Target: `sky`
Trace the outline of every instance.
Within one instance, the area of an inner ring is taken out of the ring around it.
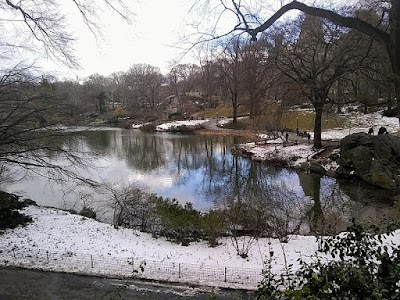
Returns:
[[[188,43],[179,49],[176,45],[182,41],[181,36],[196,30],[189,26],[195,20],[200,20],[201,30],[208,33],[217,21],[214,14],[191,10],[193,4],[197,2],[202,3],[206,2],[191,0],[128,0],[124,1],[131,9],[133,13],[131,25],[109,8],[100,6],[105,1],[87,1],[82,3],[96,3],[96,12],[99,17],[95,22],[100,28],[101,36],[95,36],[84,23],[80,14],[72,0],[57,0],[61,5],[60,11],[66,16],[68,30],[73,33],[76,40],[73,46],[75,54],[81,67],[80,69],[71,69],[62,64],[48,59],[45,55],[41,54],[39,58],[33,58],[40,69],[59,78],[83,78],[96,73],[107,76],[114,72],[126,71],[134,64],[149,64],[160,69],[163,74],[167,74],[173,61],[180,63],[196,63],[197,61],[191,53],[187,54],[182,58],[183,51],[189,47]],[[282,4],[290,0],[267,0],[260,3],[264,6],[260,14],[265,17],[272,13]],[[227,32],[233,28],[236,23],[234,15],[228,12],[224,14],[219,23],[219,32]],[[0,33],[6,33],[0,39],[10,34],[4,27],[6,19],[1,14],[0,23]],[[21,33],[17,29],[17,35]],[[29,57],[29,53],[23,57]],[[220,3],[219,1],[209,3]]]
[[[71,70],[59,63],[52,62],[45,59],[41,60],[40,65],[46,70],[53,73],[58,77],[85,77],[95,73],[107,76],[114,72],[125,71],[134,64],[144,63],[160,68],[162,73],[166,74],[172,61],[179,59],[182,55],[182,50],[174,46],[178,41],[187,21],[191,1],[181,0],[174,0],[158,1],[126,1],[131,7],[134,14],[131,25],[114,12],[107,10],[102,11],[102,18],[98,22],[101,32],[101,37],[96,37],[83,22],[78,12],[71,1],[65,1],[63,10],[68,13],[67,17],[72,31],[77,39],[74,45],[75,52],[81,66],[81,70]],[[186,56],[180,62],[187,62],[191,60],[191,56]]]

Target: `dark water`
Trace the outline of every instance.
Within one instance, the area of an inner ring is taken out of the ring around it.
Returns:
[[[227,201],[255,201],[262,206],[268,206],[282,214],[292,216],[297,219],[306,218],[311,219],[319,215],[324,215],[324,222],[328,219],[340,223],[354,215],[365,216],[372,213],[363,211],[366,209],[371,210],[371,206],[365,208],[364,202],[347,192],[335,179],[302,173],[287,169],[273,167],[231,155],[230,150],[234,144],[246,141],[242,139],[231,137],[213,137],[160,133],[143,133],[137,130],[111,129],[105,129],[83,133],[77,141],[63,144],[68,149],[82,149],[90,154],[91,169],[85,169],[77,166],[77,170],[81,175],[112,186],[116,190],[132,185],[164,197],[175,198],[182,203],[191,202],[196,209],[203,210],[225,205]],[[61,208],[78,208],[84,205],[98,208],[108,201],[107,196],[67,182],[60,184],[49,184],[47,179],[35,176],[20,181],[6,187],[8,191],[19,192],[41,204]],[[372,211],[387,208],[381,205],[377,208],[374,204]],[[360,193],[356,193],[356,197],[361,198]],[[353,190],[358,188],[349,186]]]

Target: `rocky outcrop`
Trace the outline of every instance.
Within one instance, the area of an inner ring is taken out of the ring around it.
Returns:
[[[379,135],[375,136],[363,133],[358,133],[349,135],[342,140],[340,150],[341,156],[338,161],[340,168],[342,174],[352,174],[373,185],[390,190],[400,190],[400,138],[389,134]]]

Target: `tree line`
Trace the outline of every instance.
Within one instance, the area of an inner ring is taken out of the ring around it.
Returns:
[[[354,103],[361,104],[366,113],[371,106],[385,106],[389,109],[395,108],[398,94],[396,77],[392,71],[390,57],[377,41],[354,29],[347,29],[327,19],[302,14],[297,17],[275,24],[269,32],[260,35],[256,42],[243,35],[230,35],[212,42],[199,58],[197,64],[174,64],[167,74],[163,75],[157,67],[144,64],[133,65],[127,71],[114,73],[109,76],[94,74],[82,81],[72,80],[54,82],[58,89],[63,91],[65,99],[77,106],[77,112],[84,114],[114,111],[114,116],[127,116],[144,121],[166,118],[165,109],[174,97],[177,115],[182,116],[189,115],[195,109],[200,110],[217,107],[221,103],[230,103],[232,120],[236,122],[240,111],[247,111],[253,120],[260,120],[264,124],[279,113],[278,107],[282,110],[296,105],[309,104],[315,110],[314,139],[314,147],[321,147],[322,114],[328,110],[340,113],[345,106]],[[388,27],[388,20],[381,17],[376,7],[356,8],[352,13],[375,24],[384,30]]]

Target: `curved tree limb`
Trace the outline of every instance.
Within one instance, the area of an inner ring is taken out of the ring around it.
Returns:
[[[388,33],[375,27],[367,22],[357,18],[352,17],[348,17],[342,16],[330,10],[308,6],[304,4],[297,1],[293,1],[283,6],[273,15],[265,22],[259,26],[253,29],[248,29],[247,32],[252,36],[252,40],[256,40],[257,34],[264,31],[270,27],[283,15],[287,12],[291,10],[299,10],[309,15],[325,18],[338,25],[343,26],[349,28],[355,29],[369,36],[381,44],[388,50],[390,36]]]

